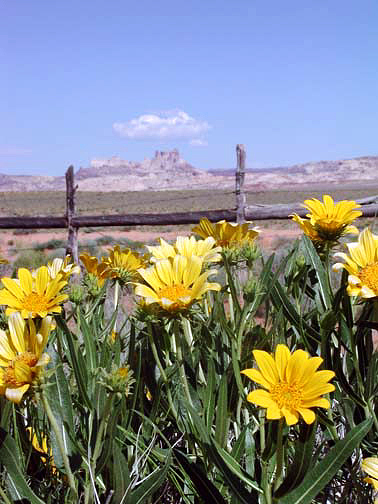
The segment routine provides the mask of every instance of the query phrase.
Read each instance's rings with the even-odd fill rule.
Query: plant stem
[[[176,343],[176,354],[179,365],[179,369],[180,379],[187,399],[191,407],[193,407],[193,405],[190,393],[189,386],[186,375],[183,356],[182,351],[182,344],[181,339],[180,328],[177,322],[178,321],[174,321],[174,335]]]
[[[118,307],[119,299],[119,292],[120,288],[118,280],[115,281],[114,290],[114,311],[116,311]],[[117,323],[117,317],[115,318],[113,329],[114,333],[116,333]]]
[[[151,323],[148,323],[148,333],[149,341],[154,358],[160,372],[161,377],[167,389],[167,396],[169,405],[173,415],[177,422],[178,417],[176,409],[173,403],[168,381],[165,371],[161,363],[157,350],[152,331]]]
[[[283,431],[284,421],[282,417],[279,421],[277,440],[276,461],[276,465],[275,480],[274,489],[276,490],[281,482],[282,477],[283,465]]]
[[[68,457],[64,447],[64,443],[62,437],[59,427],[52,411],[44,390],[43,384],[40,389],[40,394],[43,406],[55,435],[59,449],[61,453],[62,458],[68,480],[69,485],[74,496],[77,498],[77,492],[75,483],[73,475],[70,466]]]
[[[92,502],[93,492],[93,485],[90,474],[91,476],[91,473],[95,481],[96,463],[98,458],[101,452],[101,446],[103,441],[103,437],[109,418],[111,412],[111,408],[113,401],[114,395],[108,395],[103,411],[103,413],[98,432],[97,434],[95,446],[92,457],[89,458],[88,462],[88,466],[90,470],[89,480],[90,482],[85,491],[85,504]]]
[[[92,461],[93,474],[94,475],[97,458],[99,457],[101,449],[101,445],[103,440],[103,435],[105,431],[109,418],[111,412],[111,408],[113,401],[114,395],[109,395],[105,404],[104,410],[96,440],[95,446],[93,454]]]
[[[272,504],[272,499],[271,484],[269,480],[269,463],[262,458],[265,448],[265,414],[261,409],[259,412],[259,420],[260,426],[259,430],[260,440],[260,455],[262,475],[261,481],[261,485],[264,491],[265,504]]]

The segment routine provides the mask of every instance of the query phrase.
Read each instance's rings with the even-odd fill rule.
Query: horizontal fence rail
[[[114,215],[80,216],[72,217],[71,223],[75,228],[92,227],[130,226],[147,225],[151,226],[183,224],[196,224],[202,218],[207,217],[211,222],[216,222],[223,219],[232,222],[236,221],[237,213],[236,209],[228,209],[226,210],[219,210],[186,212],[159,214],[136,214]],[[245,209],[245,216],[248,221],[253,220],[266,220],[275,219],[279,220],[288,219],[293,213],[297,213],[299,216],[303,217],[309,212],[298,204],[292,205],[283,205],[278,204],[269,206],[247,206]],[[67,217],[26,217],[0,217],[0,229],[12,229],[16,228],[31,229],[50,229],[67,228]],[[367,217],[373,217],[378,215],[378,204],[368,204],[361,207],[362,216]]]

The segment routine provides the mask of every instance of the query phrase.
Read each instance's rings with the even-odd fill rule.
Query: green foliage
[[[378,450],[377,392],[378,388],[378,356],[373,345],[372,332],[378,326],[375,302],[355,303],[346,293],[346,274],[331,279],[327,258],[320,258],[310,240],[304,237],[281,257],[248,256],[248,268],[242,259],[237,264],[228,262],[225,254],[217,276],[222,285],[220,292],[210,292],[186,313],[164,318],[138,309],[126,317],[122,302],[130,296],[130,285],[119,293],[110,280],[92,297],[85,296],[83,285],[70,288],[73,302],[56,319],[57,324],[46,350],[51,359],[41,382],[30,390],[23,403],[15,405],[0,396],[0,488],[10,503],[26,498],[31,502],[137,504],[167,503],[292,504],[369,502],[373,491],[364,483],[360,465],[362,458],[376,455]],[[254,385],[240,371],[253,366],[252,350],[257,349],[273,352],[278,343],[284,343],[292,350],[301,349],[324,358],[323,368],[335,371],[335,391],[330,394],[330,410],[315,408],[316,421],[308,427],[302,420],[290,427],[277,420],[267,421],[264,410],[245,400]],[[41,441],[46,438],[49,453],[43,454],[30,443],[29,426]]]

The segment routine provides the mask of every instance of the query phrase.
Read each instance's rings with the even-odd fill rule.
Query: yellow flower
[[[132,251],[128,248],[121,249],[117,244],[114,248],[109,251],[109,257],[105,258],[103,256],[101,266],[104,265],[104,274],[114,279],[118,279],[126,283],[135,280],[136,276],[140,276],[136,273],[139,268],[144,267],[146,262],[144,258],[139,255],[139,253]]]
[[[320,238],[319,234],[316,230],[314,225],[313,224],[312,225],[310,220],[304,219],[297,215],[298,214],[293,214],[292,216],[292,220],[298,224],[305,235],[309,237],[313,242],[317,243],[321,243],[322,239]]]
[[[346,244],[349,254],[339,253],[334,255],[343,259],[346,263],[336,263],[333,267],[333,271],[338,271],[343,268],[347,270],[349,274],[347,291],[350,296],[358,296],[364,298],[372,298],[378,296],[378,236],[374,234],[367,228],[360,233],[357,242],[350,243]]]
[[[215,224],[211,223],[207,218],[203,218],[198,225],[191,230],[203,238],[212,237],[216,240],[216,245],[225,248],[241,247],[247,244],[252,244],[260,232],[257,228],[249,229],[250,223],[238,224],[234,223],[230,223],[224,220],[220,221]]]
[[[74,274],[80,274],[81,270],[79,266],[74,263],[71,263],[71,256],[67,255],[64,259],[60,258],[54,258],[52,262],[48,262],[47,266],[49,274],[52,279],[56,278],[59,273],[62,280],[68,280],[69,277]]]
[[[35,382],[41,372],[41,368],[49,362],[49,355],[43,352],[47,342],[50,331],[54,328],[54,326],[51,315],[40,320],[40,326],[37,333],[35,322],[31,319],[26,322],[18,311],[10,315],[8,322],[9,331],[0,330],[0,394],[4,396],[9,400],[15,403],[19,403],[31,384]]]
[[[168,312],[176,312],[188,309],[191,305],[202,297],[204,293],[210,290],[214,290],[219,291],[221,287],[218,283],[211,283],[207,282],[208,277],[217,271],[209,270],[201,274],[203,262],[199,257],[193,256],[188,258],[177,254],[174,258],[158,260],[151,268],[138,270],[147,285],[140,283],[136,283],[135,294],[144,298],[144,303],[148,306],[156,303],[164,310]]]
[[[190,257],[194,255],[203,259],[203,263],[212,262],[219,262],[221,259],[221,247],[215,247],[215,240],[213,237],[209,237],[203,240],[196,240],[195,236],[187,237],[178,236],[174,245],[168,244],[164,239],[160,238],[160,246],[147,246],[147,248],[152,255],[151,261],[155,262],[158,260],[173,257],[176,255],[181,255],[186,257]]]
[[[68,298],[68,294],[62,294],[61,291],[67,282],[61,279],[61,275],[59,273],[55,279],[51,279],[46,266],[43,266],[37,269],[34,276],[25,268],[18,269],[18,279],[13,279],[6,277],[2,278],[2,282],[5,288],[0,290],[0,304],[8,306],[6,310],[6,315],[16,311],[20,311],[23,318],[34,317],[44,317],[50,313],[60,313],[62,309],[60,305]]]
[[[97,283],[99,287],[103,286],[106,278],[108,277],[107,270],[106,272],[107,267],[105,263],[99,263],[97,257],[91,256],[87,253],[82,253],[79,257],[83,263],[86,269],[88,274],[96,278]]]
[[[354,201],[345,200],[335,203],[330,195],[323,195],[323,202],[314,198],[304,201],[304,207],[308,209],[310,213],[306,214],[309,220],[302,219],[296,214],[292,215],[292,219],[299,224],[304,233],[312,240],[316,242],[335,242],[342,236],[349,233],[358,234],[358,229],[351,224],[356,218],[362,215],[362,211],[354,210],[362,206]]]
[[[246,399],[250,402],[267,409],[267,419],[271,420],[285,418],[288,425],[296,424],[301,416],[308,425],[315,421],[315,413],[309,408],[318,407],[328,409],[330,405],[328,400],[320,396],[332,391],[336,388],[328,382],[334,377],[335,373],[328,370],[316,371],[324,359],[320,357],[311,357],[304,350],[296,350],[292,355],[286,345],[278,344],[274,356],[264,351],[258,350],[252,352],[260,370],[254,369],[247,369],[240,372],[266,389],[258,389],[249,393]]]
[[[376,457],[370,457],[363,459],[361,466],[362,470],[367,473],[369,477],[364,478],[364,481],[372,485],[373,485],[374,489],[378,491],[378,458]]]
[[[36,435],[32,430],[30,426],[26,430],[28,431],[30,440],[35,450],[46,456],[41,456],[41,460],[45,465],[49,459],[49,464],[53,473],[57,472],[56,471],[56,467],[53,458],[51,446],[48,450],[47,442],[47,438],[41,433],[41,441],[42,447],[40,444]]]

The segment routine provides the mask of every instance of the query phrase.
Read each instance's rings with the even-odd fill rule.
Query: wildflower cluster
[[[36,270],[18,269],[14,278],[3,277],[0,292],[0,421],[5,433],[0,452],[0,499],[65,503],[84,502],[156,502],[167,494],[178,503],[207,502],[257,502],[261,504],[303,502],[346,502],[345,495],[357,502],[371,502],[378,487],[378,463],[377,454],[378,422],[376,338],[373,331],[378,328],[378,238],[368,227],[360,232],[353,223],[362,214],[356,201],[334,202],[330,195],[304,201],[307,217],[292,216],[304,235],[281,260],[258,251],[259,230],[248,223],[240,225],[223,221],[213,223],[203,218],[189,236],[179,236],[170,244],[162,238],[140,251],[116,245],[99,257],[84,251],[77,265],[69,258],[56,258]],[[342,244],[348,234],[357,234],[357,240]]]

